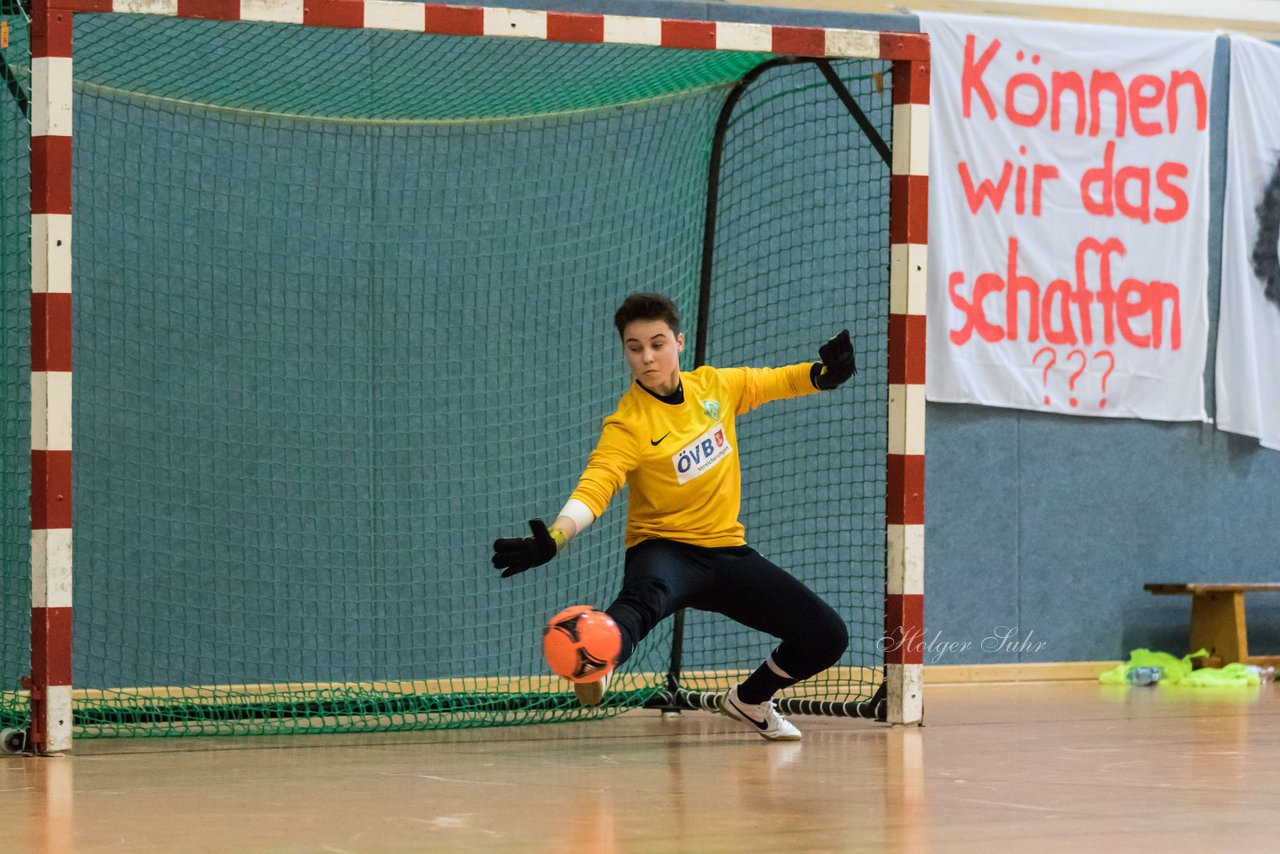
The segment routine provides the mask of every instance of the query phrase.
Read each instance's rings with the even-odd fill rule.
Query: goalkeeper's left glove
[[[811,381],[815,388],[822,390],[834,389],[846,381],[856,373],[856,364],[849,333],[846,328],[819,348],[820,362],[814,363],[811,369]]]

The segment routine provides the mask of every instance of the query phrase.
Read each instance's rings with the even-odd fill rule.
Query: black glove
[[[540,520],[529,520],[532,537],[523,538],[497,539],[494,543],[494,554],[492,560],[494,567],[505,570],[500,577],[505,578],[526,571],[533,567],[545,564],[557,555],[558,548],[546,525]]]
[[[811,381],[815,388],[826,390],[834,389],[845,382],[856,373],[856,365],[849,333],[846,328],[819,348],[820,362],[814,364],[811,370]]]

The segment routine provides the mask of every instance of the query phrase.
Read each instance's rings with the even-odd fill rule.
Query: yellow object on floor
[[[1181,683],[1192,674],[1194,666],[1191,659],[1207,655],[1207,651],[1203,649],[1180,658],[1168,653],[1154,651],[1144,648],[1138,648],[1131,652],[1129,661],[1100,674],[1099,682],[1103,684],[1126,684],[1128,670],[1138,667],[1158,667],[1161,671],[1159,685],[1176,685]]]
[[[1203,668],[1196,670],[1178,684],[1188,687],[1209,687],[1214,688],[1255,686],[1260,684],[1260,679],[1258,673],[1247,665],[1237,662],[1233,662],[1221,668]]]

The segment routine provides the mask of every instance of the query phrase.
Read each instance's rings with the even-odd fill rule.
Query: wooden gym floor
[[[0,756],[0,852],[464,852],[493,850],[529,852],[1116,851],[1275,851],[1280,801],[1280,694],[1274,684],[1244,691],[1107,687],[1079,682],[928,687],[925,728],[892,728],[867,722],[797,718],[806,738],[798,743],[767,743],[722,717],[691,711],[671,720],[646,711],[596,723],[445,732],[214,739],[85,740],[67,757]]]

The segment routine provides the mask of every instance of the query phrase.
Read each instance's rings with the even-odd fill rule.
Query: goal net
[[[775,404],[741,420],[744,520],[753,546],[811,586],[847,619],[853,640],[842,662],[790,695],[839,703],[870,699],[883,680],[886,597],[886,458],[889,453],[890,169],[893,62],[869,58],[776,64],[737,86],[775,52],[548,40],[545,13],[480,12],[485,33],[496,14],[522,39],[383,29],[422,17],[422,5],[330,1],[318,22],[218,21],[140,14],[75,14],[71,196],[74,201],[72,383],[74,614],[70,680],[74,735],[240,734],[472,726],[594,718],[677,699],[672,691],[721,692],[766,656],[774,641],[704,613],[658,627],[616,677],[602,706],[583,709],[541,660],[540,632],[550,614],[569,604],[607,605],[621,580],[624,495],[559,561],[504,582],[489,564],[491,542],[560,507],[628,378],[610,318],[624,295],[647,289],[673,297],[708,364],[776,365],[814,359],[818,344],[845,326],[853,332],[860,374],[842,393]],[[51,437],[55,397],[34,379],[54,356],[31,355],[32,272],[28,137],[36,151],[41,67],[29,57],[30,27],[14,0],[2,0],[8,25],[0,219],[3,523],[0,723],[29,727],[32,571],[45,464],[32,441],[32,411]],[[241,18],[259,6],[283,21],[295,3],[244,0]],[[53,546],[39,545],[36,564],[52,565]],[[365,7],[363,26],[336,15]]]

